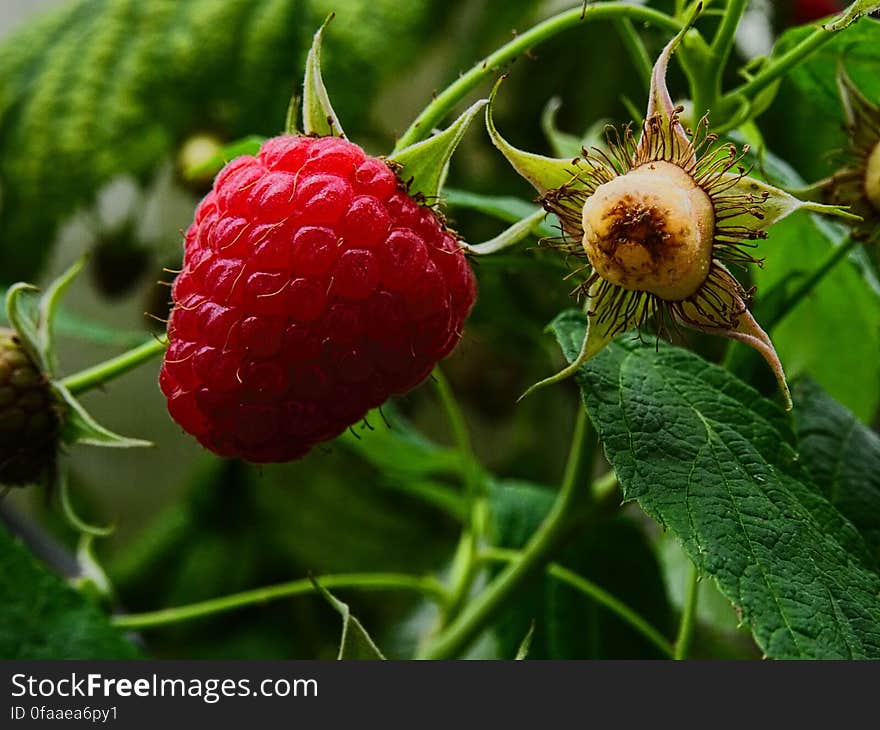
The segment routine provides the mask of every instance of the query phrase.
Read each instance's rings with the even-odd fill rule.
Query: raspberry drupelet
[[[159,380],[172,418],[215,454],[258,462],[283,462],[302,457],[314,444],[334,437],[393,395],[408,392],[427,377],[436,363],[454,349],[477,292],[474,277],[458,242],[432,209],[415,202],[388,164],[342,138],[287,136],[266,140],[257,156],[241,156],[226,165],[199,206],[186,236],[183,268],[172,288],[174,307],[168,326],[168,345]]]

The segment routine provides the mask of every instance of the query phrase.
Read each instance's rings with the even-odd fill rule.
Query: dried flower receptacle
[[[841,208],[802,201],[749,175],[740,163],[748,149],[739,151],[732,145],[719,145],[704,117],[691,132],[680,123],[681,107],[674,107],[665,83],[666,67],[680,36],[666,45],[653,70],[648,109],[638,140],[630,127],[607,135],[607,149],[586,149],[574,160],[554,160],[518,150],[500,137],[489,110],[487,124],[493,141],[515,168],[538,189],[543,207],[560,219],[562,236],[549,242],[570,258],[581,261],[571,275],[580,279],[574,293],[585,301],[590,323],[579,356],[567,369],[535,385],[533,389],[570,376],[618,334],[632,328],[640,328],[653,318],[661,334],[669,326],[681,325],[745,342],[759,351],[773,370],[788,405],[790,398],[782,366],[768,336],[748,311],[749,294],[727,268],[728,264],[760,263],[751,251],[772,224],[800,208],[845,216]]]

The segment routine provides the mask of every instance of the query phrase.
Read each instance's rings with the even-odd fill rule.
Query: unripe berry
[[[711,264],[714,232],[714,207],[709,197],[680,166],[665,161],[654,161],[642,165],[599,186],[583,206],[583,247],[595,271],[605,280],[629,290],[649,292],[667,301],[682,300],[693,294],[705,281]]]
[[[39,481],[49,470],[55,461],[60,423],[57,407],[48,380],[21,346],[17,336],[12,330],[0,328],[0,484],[8,486],[22,486]]]

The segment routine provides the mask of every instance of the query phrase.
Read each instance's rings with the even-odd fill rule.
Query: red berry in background
[[[204,198],[186,235],[183,269],[173,285],[174,308],[168,324],[169,342],[159,380],[173,419],[215,454],[258,462],[290,461],[304,455],[314,444],[336,436],[390,396],[407,392],[427,377],[436,363],[454,348],[475,298],[475,279],[457,241],[430,207],[420,205],[406,193],[389,165],[342,138],[283,136],[265,141],[257,157],[245,156],[231,161],[216,177],[212,191]]]
[[[799,25],[816,21],[834,14],[842,10],[845,4],[842,0],[790,0],[791,10],[791,17],[793,24]]]

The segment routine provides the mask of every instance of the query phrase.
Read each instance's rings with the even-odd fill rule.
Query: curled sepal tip
[[[761,328],[748,309],[741,286],[723,265],[716,263],[713,274],[701,299],[697,301],[686,301],[671,310],[675,321],[699,331],[740,341],[752,347],[762,355],[776,377],[787,411],[792,409],[792,399],[782,365],[768,334]],[[718,312],[723,312],[725,316],[718,316]]]
[[[58,466],[54,479],[59,496],[63,515],[71,527],[83,535],[94,537],[107,537],[113,534],[115,530],[115,525],[100,526],[92,525],[78,515],[71,501],[69,482],[66,469]]]
[[[555,159],[521,150],[508,143],[497,130],[493,116],[493,102],[504,77],[501,77],[492,90],[486,112],[486,126],[493,144],[504,156],[515,170],[542,194],[569,184],[577,178],[576,161],[571,159]]]
[[[702,10],[702,3],[698,4],[690,18],[675,37],[669,41],[660,54],[652,70],[647,109],[645,118],[653,129],[646,126],[639,141],[639,152],[646,155],[652,145],[662,144],[668,148],[666,159],[675,159],[682,163],[692,164],[696,159],[694,149],[684,128],[678,118],[678,112],[669,93],[666,80],[668,64],[673,53]]]
[[[473,119],[488,103],[488,99],[480,99],[464,112],[446,129],[427,139],[409,146],[393,154],[389,159],[402,166],[398,176],[407,182],[410,195],[421,195],[431,202],[437,197],[445,179],[451,157],[458,146]]]
[[[303,127],[306,134],[322,136],[345,136],[340,122],[332,106],[322,77],[321,66],[321,47],[324,30],[336,15],[331,13],[315,34],[306,62],[303,89]],[[288,112],[288,126],[293,116]],[[288,133],[295,133],[295,130],[287,129]]]

